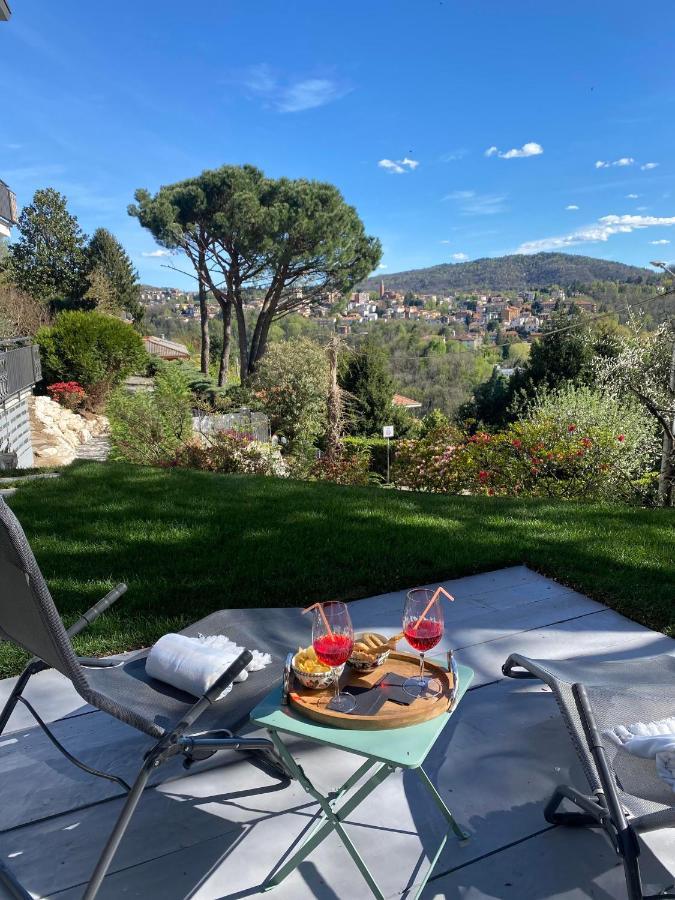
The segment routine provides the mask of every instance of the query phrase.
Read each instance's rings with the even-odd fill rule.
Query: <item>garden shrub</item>
[[[52,325],[41,328],[36,334],[36,340],[41,349],[43,375],[46,383],[76,381],[86,390],[88,406],[95,408],[105,400],[112,389],[131,373],[145,367],[147,356],[141,337],[131,326],[114,317],[95,312],[67,311],[59,314]]]
[[[234,473],[284,477],[289,473],[278,446],[257,441],[249,434],[234,430],[223,430],[181,446],[177,451],[172,462],[173,465],[222,473]]]
[[[73,412],[82,407],[86,399],[86,393],[80,384],[74,381],[68,382],[57,382],[47,386],[47,391],[51,399]]]
[[[325,454],[316,460],[309,473],[309,477],[318,480],[325,480],[344,485],[367,485],[373,483],[374,477],[370,469],[371,458],[368,451],[355,444],[351,448],[347,446],[341,453],[332,455]]]
[[[582,500],[643,501],[647,498],[654,448],[653,430],[639,409],[619,403],[615,397],[598,395],[588,388],[565,387],[560,391],[541,398],[530,407],[528,417],[495,434],[480,431],[470,437],[445,431],[432,432],[424,440],[399,442],[394,478],[398,485],[418,490],[511,496],[522,495]]]
[[[262,408],[269,416],[272,432],[286,439],[288,452],[302,452],[313,444],[326,427],[326,401],[328,393],[328,363],[324,350],[308,339],[300,338],[270,345],[260,363],[252,382],[252,387]]]
[[[385,479],[387,472],[387,439],[379,437],[364,437],[350,436],[344,438],[344,445],[347,450],[359,451],[367,455],[369,471]],[[390,465],[393,464],[397,442],[393,439],[390,443]]]
[[[167,464],[174,459],[179,448],[188,442],[192,435],[192,396],[183,373],[178,366],[167,365],[160,370],[155,380],[154,391],[133,393],[120,388],[111,396],[107,411],[110,421],[111,440],[113,455],[133,463],[152,465]]]

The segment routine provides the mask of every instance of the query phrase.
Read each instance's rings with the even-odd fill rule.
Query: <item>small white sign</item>
[[[383,438],[390,438],[394,437],[394,425],[387,425],[383,427]]]

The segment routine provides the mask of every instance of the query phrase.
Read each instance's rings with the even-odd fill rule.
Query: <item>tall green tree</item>
[[[128,208],[164,247],[181,248],[223,309],[224,333],[223,352],[229,349],[230,331],[225,332],[233,311],[236,317],[241,378],[244,383],[255,370],[266,350],[273,323],[297,309],[319,303],[330,291],[346,292],[376,267],[381,255],[380,241],[367,235],[355,209],[346,203],[337,188],[329,184],[301,179],[270,179],[253,166],[227,166],[203,172],[201,176],[163,188],[154,196],[143,190],[136,191],[136,205]],[[261,304],[251,325],[246,299],[249,288],[255,288]]]
[[[52,187],[35,191],[32,202],[23,208],[18,225],[18,240],[11,245],[4,264],[9,278],[20,289],[38,300],[51,301],[60,300],[79,301],[87,289],[86,280],[87,266],[86,239],[75,216],[68,212],[66,198]]]
[[[384,425],[391,424],[393,412],[394,383],[389,370],[388,360],[385,351],[368,338],[358,350],[351,354],[344,365],[340,379],[340,386],[352,399],[353,413],[352,432],[357,434],[372,435],[380,434]]]
[[[138,275],[128,255],[121,244],[110,231],[104,228],[98,228],[94,233],[87,249],[90,286],[93,272],[98,272],[97,283],[101,283],[102,276],[110,287],[112,304],[129,313],[136,324],[141,321],[143,312],[139,301],[140,289]]]

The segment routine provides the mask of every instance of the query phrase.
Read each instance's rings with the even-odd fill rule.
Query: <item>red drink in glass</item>
[[[323,635],[315,639],[313,643],[313,647],[320,662],[331,667],[337,667],[345,663],[350,656],[352,652],[354,642],[349,636],[340,634],[333,634],[329,635]]]
[[[405,636],[409,644],[417,651],[423,653],[430,650],[438,644],[442,637],[443,633],[443,623],[436,621],[425,619],[415,627],[415,623],[408,624],[404,632]]]

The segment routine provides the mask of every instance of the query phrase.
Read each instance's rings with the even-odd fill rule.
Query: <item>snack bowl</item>
[[[390,652],[390,648],[388,647],[380,653],[376,655],[360,652],[355,649],[349,659],[348,663],[356,672],[366,673],[372,671],[385,663],[389,656]],[[372,632],[367,633],[372,634],[383,642],[387,640],[385,636]],[[363,639],[364,634],[355,635],[355,645]]]
[[[292,670],[295,677],[301,685],[307,688],[317,690],[324,689],[334,684],[335,678],[335,674],[339,678],[344,668],[344,664],[338,667],[334,670],[330,669],[326,671],[314,672],[309,672],[303,669],[297,667],[296,662],[297,652],[292,659]]]

